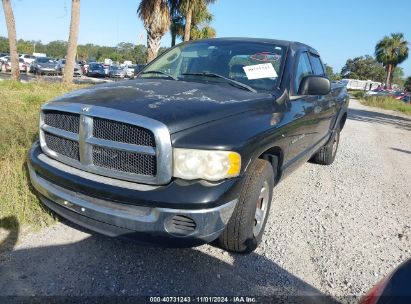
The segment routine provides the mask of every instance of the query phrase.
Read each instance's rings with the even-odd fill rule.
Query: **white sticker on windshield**
[[[243,67],[244,71],[245,72],[248,79],[251,80],[265,78],[273,78],[278,77],[278,76],[272,64],[273,63],[266,63],[264,64],[252,65]]]

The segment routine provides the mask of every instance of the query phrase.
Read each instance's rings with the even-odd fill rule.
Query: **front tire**
[[[340,137],[340,129],[341,128],[337,127],[333,135],[326,145],[325,145],[314,155],[312,159],[313,159],[315,163],[323,165],[330,165],[334,162],[338,149]]]
[[[228,223],[223,232],[218,239],[218,243],[220,247],[226,250],[239,253],[250,253],[255,250],[260,243],[263,235],[268,216],[268,213],[271,205],[272,193],[274,185],[274,173],[273,168],[268,161],[261,159],[256,159],[246,174],[245,179],[239,199],[234,211]]]

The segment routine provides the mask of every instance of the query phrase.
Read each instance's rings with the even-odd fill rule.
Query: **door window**
[[[295,76],[294,83],[294,90],[297,94],[302,78],[308,75],[313,74],[311,66],[307,52],[303,52],[299,57],[297,69]]]

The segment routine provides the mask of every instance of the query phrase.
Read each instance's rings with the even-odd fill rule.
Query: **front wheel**
[[[218,243],[221,248],[229,251],[241,253],[249,253],[256,249],[262,238],[267,220],[269,210],[271,205],[272,193],[274,185],[274,169],[268,161],[261,159],[257,159],[252,165],[246,174],[239,200],[229,221],[223,232],[218,239]]]
[[[334,162],[337,152],[339,144],[340,136],[340,128],[338,127],[328,142],[314,155],[312,159],[313,159],[315,163],[323,165],[330,165]]]

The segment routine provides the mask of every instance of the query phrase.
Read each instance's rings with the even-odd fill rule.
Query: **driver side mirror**
[[[331,89],[331,84],[330,80],[326,77],[325,76],[307,75],[302,80],[299,87],[298,91],[298,95],[326,95],[330,93]]]

